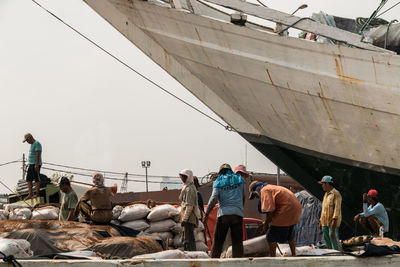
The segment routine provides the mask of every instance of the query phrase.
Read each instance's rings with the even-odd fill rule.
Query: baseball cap
[[[318,182],[319,184],[326,183],[333,183],[333,178],[330,176],[327,175],[325,176],[321,179],[322,180]]]
[[[26,140],[32,137],[32,134],[31,133],[27,133],[24,135],[24,139],[23,142],[24,142],[28,141]]]
[[[240,172],[246,175],[247,177],[249,174],[247,171],[246,166],[242,165],[237,165],[234,169],[234,173],[238,173]]]
[[[231,166],[229,164],[225,163],[221,165],[219,169],[219,173],[220,172],[224,169],[227,169],[232,170]]]
[[[268,183],[257,181],[253,181],[249,186],[249,198],[250,200],[256,197],[257,195],[260,199],[260,192],[263,187],[268,184]]]
[[[367,195],[371,197],[377,197],[378,195],[378,191],[374,189],[370,189],[372,190],[369,190]]]
[[[59,182],[59,186],[64,185],[65,184],[70,185],[70,182],[68,178],[66,177],[61,177],[60,181]]]

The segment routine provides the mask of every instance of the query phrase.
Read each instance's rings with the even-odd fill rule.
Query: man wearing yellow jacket
[[[338,190],[334,189],[333,178],[330,176],[324,176],[320,182],[325,193],[322,204],[322,208],[320,220],[320,228],[323,233],[327,248],[331,249],[340,250],[339,240],[338,229],[341,223],[342,217],[341,209],[342,199],[341,195]]]

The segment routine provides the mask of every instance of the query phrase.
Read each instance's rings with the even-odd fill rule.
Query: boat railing
[[[230,20],[232,14],[218,9],[209,4],[211,4],[230,10],[256,17],[260,19],[276,23],[278,30],[275,34],[284,35],[288,29],[292,28],[322,36],[353,47],[379,52],[394,54],[394,52],[380,47],[378,47],[364,41],[362,35],[361,35],[320,23],[308,17],[299,17],[292,14],[289,14],[263,6],[251,3],[241,0],[159,0],[165,3],[169,3],[172,8],[182,9],[195,14],[212,17],[219,19]],[[255,23],[246,21],[246,26],[252,27],[256,27],[262,30],[266,30],[270,32],[274,32],[274,29]],[[287,26],[284,29],[281,25]]]

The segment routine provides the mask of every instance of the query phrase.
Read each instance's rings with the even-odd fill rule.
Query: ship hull
[[[361,209],[361,194],[373,186],[379,191],[382,201],[389,210],[392,225],[399,225],[400,215],[396,208],[400,169],[400,139],[397,135],[400,129],[400,56],[329,44],[316,43],[295,38],[279,36],[270,32],[238,26],[225,21],[195,14],[143,1],[113,0],[85,0],[89,5],[132,42],[259,150],[321,200],[322,190],[316,182],[325,174],[332,175],[344,197],[343,206],[345,221],[352,226],[352,216]],[[399,229],[393,227],[392,235],[400,237]]]

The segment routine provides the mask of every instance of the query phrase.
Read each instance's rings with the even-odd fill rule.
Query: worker
[[[183,235],[184,251],[196,251],[196,246],[194,232],[194,228],[198,226],[198,221],[200,218],[200,211],[198,207],[198,203],[197,190],[194,184],[193,179],[193,172],[187,169],[183,169],[179,174],[180,177],[184,185],[183,186],[179,198],[181,202],[181,215],[180,217],[181,225],[183,228]]]
[[[254,181],[249,188],[250,193],[249,200],[258,197],[261,202],[261,210],[265,215],[263,225],[269,247],[269,253],[270,257],[275,257],[277,245],[279,243],[284,243],[288,242],[292,256],[296,256],[295,228],[294,230],[295,225],[299,222],[302,210],[301,204],[294,194],[294,193],[285,187],[258,182]]]
[[[66,221],[70,221],[76,219],[74,211],[78,202],[78,198],[77,195],[71,186],[70,181],[67,177],[62,177],[60,180],[59,185],[60,189],[64,194],[63,196],[59,214],[59,220]]]
[[[96,224],[108,224],[113,218],[111,198],[117,191],[113,192],[112,188],[104,186],[104,176],[100,173],[95,173],[93,176],[93,182],[94,186],[88,189],[80,199],[78,204],[75,210],[75,214],[80,213],[83,218],[88,222]]]
[[[204,212],[204,201],[202,195],[199,191],[200,186],[197,176],[193,176],[193,181],[197,191],[198,202],[198,206],[200,210],[202,216],[203,218]]]
[[[383,227],[383,234],[389,231],[389,221],[387,212],[382,203],[379,202],[378,195],[378,191],[374,189],[370,189],[367,195],[365,192],[363,195],[363,213],[358,214],[354,217],[354,221],[359,223],[374,236],[378,236],[381,227]]]
[[[214,181],[212,194],[209,200],[204,219],[203,220],[205,225],[207,222],[208,216],[218,202],[217,224],[216,223],[211,254],[211,258],[218,258],[221,256],[223,245],[229,228],[231,230],[232,248],[232,255],[234,258],[243,257],[243,218],[244,214],[243,207],[245,199],[244,200],[245,181],[241,176],[234,173],[233,172],[229,164],[224,164],[220,166],[217,179]]]
[[[332,177],[327,175],[322,178],[319,182],[322,186],[322,188],[325,192],[322,204],[322,208],[319,226],[323,233],[327,248],[330,249],[340,250],[339,238],[338,229],[341,223],[342,217],[341,209],[342,199],[340,192],[334,188],[334,183]]]
[[[28,195],[26,199],[31,199],[33,196],[33,187],[32,182],[35,181],[36,193],[36,197],[40,197],[40,171],[42,164],[42,147],[39,141],[35,140],[31,133],[25,133],[23,142],[27,142],[30,146],[29,154],[28,159],[28,168],[26,176],[26,179],[28,187]]]
[[[251,173],[247,172],[246,166],[242,165],[237,165],[234,169],[234,173],[237,174],[241,175],[244,180],[245,178],[245,180],[249,178]]]

